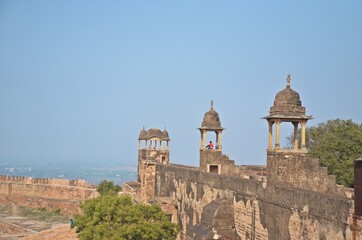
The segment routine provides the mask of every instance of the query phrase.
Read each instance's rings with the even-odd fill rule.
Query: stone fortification
[[[268,152],[268,180],[274,184],[281,184],[285,186],[315,191],[322,193],[327,193],[340,196],[345,196],[345,187],[336,185],[336,179],[334,175],[328,175],[326,167],[320,167],[319,159],[305,156],[305,154],[293,153],[294,154],[286,153]]]
[[[146,147],[139,149],[138,161],[139,167],[139,183],[138,188],[132,188],[143,202],[160,204],[165,212],[171,216],[172,220],[180,225],[182,239],[271,239],[292,240],[309,239],[335,239],[362,240],[362,215],[355,210],[354,193],[357,200],[362,198],[357,191],[337,185],[334,176],[328,175],[326,167],[320,167],[319,159],[308,157],[306,146],[306,122],[314,117],[306,114],[306,108],[302,105],[299,94],[290,88],[290,75],[288,75],[286,88],[277,94],[269,115],[263,118],[268,121],[269,131],[266,166],[238,166],[222,152],[222,134],[225,129],[221,125],[220,118],[212,103],[209,111],[205,113],[200,129],[200,157],[199,168],[172,164],[159,160],[163,154],[162,149]],[[291,123],[294,127],[293,143],[290,149],[280,147],[280,127],[281,123]],[[209,132],[215,133],[215,146],[212,148],[212,140],[206,146]],[[361,204],[356,203],[356,210],[362,209]],[[275,127],[275,140],[273,140],[273,127]]]
[[[13,182],[29,184],[42,184],[53,185],[70,186],[86,188],[94,188],[95,186],[89,183],[82,179],[78,180],[61,179],[49,178],[36,178],[21,176],[16,176],[0,175],[0,182]]]
[[[46,208],[50,210],[56,210],[58,209],[67,214],[75,213],[79,213],[79,206],[80,202],[86,199],[97,196],[98,194],[95,187],[83,180],[74,180],[41,178],[21,177],[5,176],[0,176],[0,205],[7,205],[26,206],[36,208]]]
[[[217,199],[229,199],[233,201],[234,217],[234,227],[240,239],[302,239],[352,239],[355,228],[353,221],[353,199],[339,196],[285,186],[268,184],[252,179],[243,179],[239,177],[206,173],[195,170],[173,166],[157,165],[156,172],[155,192],[157,197],[169,197],[178,213],[180,227],[184,233],[194,232],[195,226],[206,224],[202,218],[203,212],[206,206]],[[216,226],[207,226],[211,229]]]

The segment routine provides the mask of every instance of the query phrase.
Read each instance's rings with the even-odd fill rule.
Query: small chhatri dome
[[[211,101],[211,106],[209,111],[204,114],[204,116],[202,124],[202,128],[212,128],[210,129],[217,128],[221,128],[221,124],[220,119],[218,113],[214,110],[213,105],[213,101]]]
[[[165,127],[162,133],[162,140],[169,140],[169,134],[167,130],[166,131],[166,127]]]
[[[146,140],[147,131],[144,129],[144,126],[139,135],[139,140]]]
[[[270,109],[270,115],[296,116],[305,115],[306,111],[304,105],[303,107],[300,99],[300,95],[295,91],[291,89],[290,83],[291,79],[290,74],[288,74],[287,79],[287,84],[285,89],[281,91],[276,94],[274,104]]]

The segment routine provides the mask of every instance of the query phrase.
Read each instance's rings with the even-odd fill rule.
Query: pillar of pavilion
[[[268,151],[285,151],[285,149],[281,149],[280,142],[280,124],[284,122],[288,122],[293,124],[294,128],[294,132],[293,147],[292,152],[307,152],[306,145],[306,124],[308,120],[314,117],[306,115],[306,109],[302,105],[299,94],[295,91],[291,89],[291,79],[290,74],[288,74],[286,88],[276,94],[274,104],[270,109],[270,114],[262,119],[268,120],[269,130]],[[299,145],[298,127],[301,126],[301,134],[300,138],[301,142]],[[274,146],[273,143],[273,127],[275,124],[275,135]]]

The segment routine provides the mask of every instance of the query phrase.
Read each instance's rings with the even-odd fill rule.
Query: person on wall
[[[213,147],[213,144],[211,140],[209,143],[210,144],[206,146],[206,149],[213,149],[214,145]]]

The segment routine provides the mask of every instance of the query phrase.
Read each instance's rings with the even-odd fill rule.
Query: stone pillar
[[[163,148],[162,144],[162,140],[160,140],[159,143],[159,149],[162,150]]]
[[[222,149],[222,132],[220,131],[217,136],[218,136],[218,148],[221,149]]]
[[[139,140],[139,147],[137,148],[141,149],[141,140]]]
[[[145,145],[146,143],[145,148],[148,149],[149,148],[148,144],[148,140],[145,140]]]
[[[166,146],[167,150],[169,150],[170,146],[169,145],[169,141],[167,141],[167,148]]]
[[[206,130],[200,130],[201,132],[201,138],[200,149],[205,149],[206,147]]]
[[[301,121],[301,148],[302,150],[306,150],[305,142],[306,140],[306,133],[305,135],[306,129],[306,121]]]
[[[268,148],[269,150],[273,148],[273,126],[274,122],[270,120],[268,120],[269,128],[268,144]]]
[[[292,123],[294,127],[294,131],[293,148],[294,150],[298,150],[298,122],[292,122]]]
[[[218,148],[219,138],[218,133],[219,135],[218,131],[215,131],[216,136],[215,149]]]
[[[280,120],[278,119],[275,121],[276,125],[276,134],[275,145],[275,149],[280,149]]]

